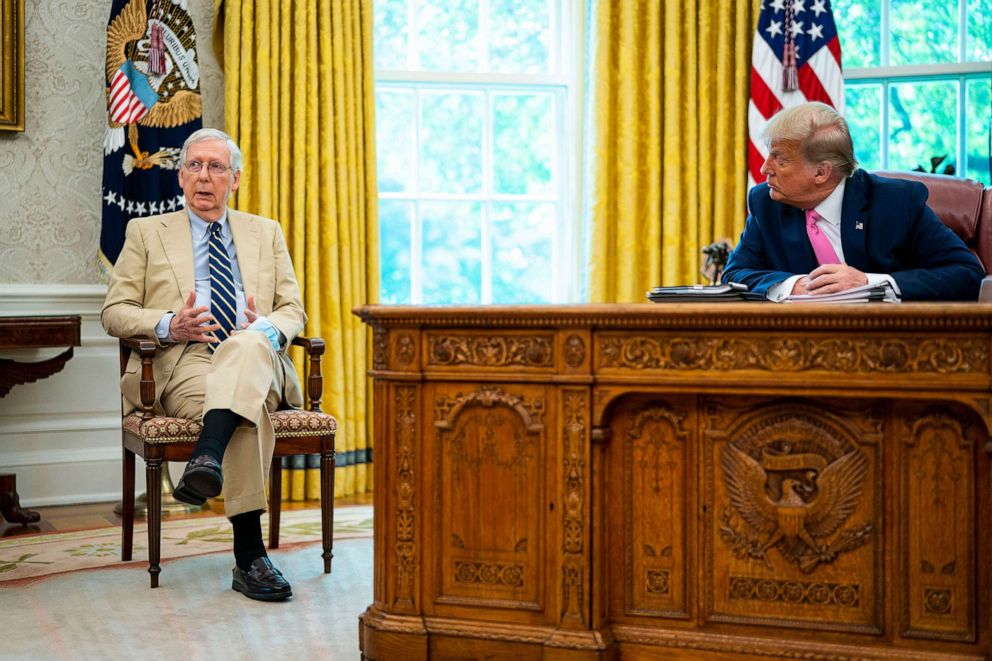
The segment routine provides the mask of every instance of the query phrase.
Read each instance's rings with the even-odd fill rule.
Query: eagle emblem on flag
[[[107,30],[106,70],[107,112],[108,122],[104,138],[103,225],[101,233],[100,260],[105,272],[109,272],[122,247],[126,224],[132,218],[180,209],[184,202],[176,174],[181,146],[188,135],[202,126],[202,109],[199,85],[200,73],[196,50],[195,31],[186,0],[114,0]]]

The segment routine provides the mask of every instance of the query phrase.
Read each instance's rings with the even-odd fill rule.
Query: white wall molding
[[[15,386],[0,402],[0,472],[16,472],[22,504],[32,506],[93,502],[120,499],[121,465],[119,372],[116,340],[105,333],[98,321],[106,293],[106,285],[0,284],[0,316],[76,314],[81,316],[81,343],[62,371],[37,382]],[[24,361],[41,360],[61,352],[62,348],[4,351],[2,356]]]
[[[24,467],[55,465],[74,465],[90,463],[111,462],[120,462],[122,453],[120,446],[112,448],[102,447],[96,447],[73,449],[63,449],[56,453],[45,450],[33,450],[0,454],[0,464],[9,469]],[[117,430],[119,434],[119,424]]]

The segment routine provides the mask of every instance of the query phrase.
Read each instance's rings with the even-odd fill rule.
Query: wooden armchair
[[[131,561],[135,510],[135,454],[140,455],[146,464],[149,571],[152,589],[157,587],[160,572],[161,500],[162,461],[189,461],[202,424],[193,420],[156,415],[153,410],[155,388],[152,363],[157,348],[155,342],[146,339],[129,338],[120,340],[120,368],[122,377],[131,352],[136,351],[141,360],[140,392],[142,409],[122,417],[123,468],[122,561]],[[292,344],[303,347],[307,355],[306,388],[309,410],[281,410],[270,414],[276,437],[269,486],[269,549],[277,549],[279,544],[281,476],[280,456],[320,453],[321,515],[324,573],[330,573],[332,556],[336,419],[320,410],[322,393],[321,358],[325,347],[322,339],[296,337]]]

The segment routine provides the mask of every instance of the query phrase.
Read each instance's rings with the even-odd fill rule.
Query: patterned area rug
[[[120,562],[121,532],[119,527],[15,537],[0,539],[0,582],[42,577],[52,574],[113,566],[129,566],[147,563],[147,528],[145,524],[135,524],[133,560],[127,563]],[[163,521],[161,559],[165,562],[178,558],[232,550],[232,535],[230,523],[222,516]],[[285,511],[281,515],[280,548],[317,541],[321,538],[319,509]],[[372,507],[367,505],[334,508],[334,540],[339,540],[372,536]],[[263,515],[263,536],[268,540],[268,517]]]

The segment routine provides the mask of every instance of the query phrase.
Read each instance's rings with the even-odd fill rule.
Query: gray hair
[[[821,102],[807,102],[781,111],[774,115],[762,132],[767,144],[780,141],[797,142],[799,152],[807,162],[814,164],[826,161],[844,177],[849,177],[858,166],[854,153],[852,140],[847,122],[835,109]]]
[[[233,172],[240,172],[242,168],[242,154],[239,148],[232,138],[224,132],[215,128],[201,128],[190,135],[185,141],[181,149],[179,160],[179,166],[185,166],[187,153],[189,148],[192,144],[209,140],[220,140],[225,142],[230,152],[230,164]]]

